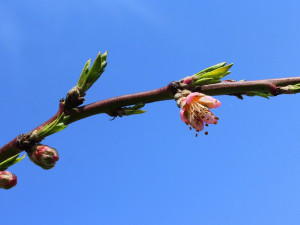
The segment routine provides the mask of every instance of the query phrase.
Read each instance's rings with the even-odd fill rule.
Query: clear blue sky
[[[94,116],[71,125],[65,130],[48,138],[43,142],[58,149],[61,158],[54,169],[45,171],[31,163],[27,158],[10,169],[18,176],[18,186],[8,191],[0,190],[1,223],[17,225],[84,225],[128,225],[298,225],[300,220],[300,141],[299,136],[300,94],[273,98],[269,100],[257,97],[243,100],[228,96],[219,96],[222,106],[213,112],[220,118],[218,126],[209,126],[209,136],[202,134],[197,138],[180,119],[179,111],[174,101],[161,102],[147,105],[145,114],[110,121],[107,115]],[[99,81],[91,88],[86,97],[88,103],[115,96],[158,88],[214,64],[225,61],[234,63],[229,79],[246,80],[295,76],[300,76],[300,13],[300,1],[268,1],[248,0],[244,1],[148,0],[89,0],[83,1],[29,0],[25,1],[0,1],[0,8],[1,116],[1,146],[19,134],[27,132],[54,114],[57,110],[58,102],[76,82],[83,66],[87,59],[96,57],[98,51],[109,51],[107,69]]]

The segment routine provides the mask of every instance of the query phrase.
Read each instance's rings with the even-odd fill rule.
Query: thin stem
[[[150,103],[160,101],[173,99],[173,97],[176,91],[173,86],[173,83],[171,83],[164,87],[157,89],[149,91],[132,94],[125,95],[111,98],[100,101],[77,108],[71,112],[70,117],[68,121],[68,124],[72,123],[78,120],[94,115],[102,113],[109,113],[111,110],[122,107],[132,105],[139,103]]]
[[[134,94],[125,95],[104,100],[80,107],[75,108],[70,112],[66,112],[61,102],[58,112],[48,120],[36,128],[31,131],[33,131],[44,126],[50,122],[54,121],[63,111],[70,116],[67,122],[69,124],[93,115],[104,113],[109,113],[113,110],[118,108],[141,103],[149,103],[166,100],[171,100],[176,92],[177,88],[174,82],[173,82],[166,86],[158,89]],[[242,95],[252,91],[264,91],[273,94],[274,96],[280,94],[286,94],[290,92],[283,91],[278,87],[300,83],[300,77],[291,77],[289,78],[269,79],[263,80],[251,81],[223,82],[216,84],[206,85],[196,88],[191,91],[198,91],[210,95],[228,95],[237,94]],[[18,137],[16,137],[4,146],[0,148],[0,162],[1,162],[23,151],[22,147],[19,146],[17,141]]]

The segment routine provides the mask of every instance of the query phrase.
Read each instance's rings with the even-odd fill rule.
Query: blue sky
[[[120,224],[141,225],[233,225],[298,224],[300,219],[300,171],[299,106],[300,94],[269,99],[246,97],[243,101],[231,96],[218,96],[223,105],[213,111],[220,119],[218,125],[208,127],[209,135],[202,134],[197,138],[180,119],[179,110],[173,100],[145,105],[148,113],[109,121],[108,115],[97,115],[70,125],[67,129],[46,139],[43,143],[57,148],[61,158],[54,169],[45,171],[32,164],[27,158],[10,169],[18,178],[18,185],[9,191],[0,190],[1,208],[1,220],[4,224],[57,225],[97,224],[114,225]],[[108,66],[101,78],[89,91],[86,97],[86,103],[120,95],[155,89],[220,62],[234,63],[229,79],[246,80],[299,76],[300,5],[298,1],[238,1],[116,0],[102,1],[92,0],[82,1],[28,0],[28,1],[0,1],[0,58],[2,66],[1,89],[2,108],[0,120],[1,128],[1,146],[19,134],[27,132],[54,114],[57,110],[58,102],[76,82],[83,66],[87,59],[96,57],[98,51],[108,51]]]

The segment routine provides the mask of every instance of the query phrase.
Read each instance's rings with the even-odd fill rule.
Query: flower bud
[[[13,187],[17,184],[17,179],[16,175],[15,175],[8,171],[0,171],[0,188],[7,189],[9,189]]]
[[[45,145],[37,144],[39,145],[32,146],[32,147],[28,155],[29,155],[30,160],[36,164],[44,169],[49,169],[54,167],[59,158],[57,150],[46,145]]]

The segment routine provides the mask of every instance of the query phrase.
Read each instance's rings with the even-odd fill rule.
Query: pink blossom
[[[204,123],[209,124],[217,124],[218,120],[218,117],[214,116],[214,114],[208,109],[212,108],[216,108],[220,106],[221,102],[214,98],[201,93],[195,92],[190,94],[186,97],[181,98],[181,105],[180,116],[183,122],[187,123],[188,124],[192,127],[198,132],[204,129]]]

